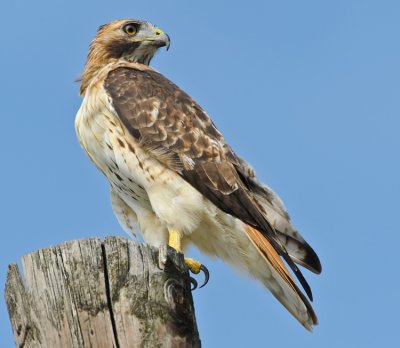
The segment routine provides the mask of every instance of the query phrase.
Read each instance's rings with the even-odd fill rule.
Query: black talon
[[[198,283],[194,278],[190,277],[190,281],[193,287],[192,286],[191,291],[195,290],[198,286]]]
[[[207,268],[203,265],[201,265],[200,270],[204,272],[205,277],[205,281],[204,282],[199,288],[199,289],[203,287],[208,283],[209,279],[209,272]]]

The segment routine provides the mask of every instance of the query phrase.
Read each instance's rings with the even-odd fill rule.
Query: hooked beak
[[[154,43],[159,47],[166,47],[167,52],[168,51],[170,46],[170,37],[160,29],[158,28],[156,28],[155,32],[155,36]]]
[[[166,47],[166,50],[168,50],[170,46],[170,40],[169,36],[160,29],[159,28],[155,28],[155,30],[149,34],[145,35],[141,37],[136,37],[131,41],[134,42],[146,42],[150,45],[154,46],[157,48]]]
[[[166,49],[168,51],[170,47],[170,38],[168,34],[165,34],[167,38],[167,42]]]

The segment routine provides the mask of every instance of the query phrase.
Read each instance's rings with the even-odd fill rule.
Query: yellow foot
[[[195,274],[199,274],[201,269],[202,264],[199,262],[191,258],[185,258],[185,262],[187,265],[190,271]]]
[[[205,280],[203,284],[198,288],[202,288],[203,287],[208,283],[209,279],[209,272],[207,268],[199,262],[191,258],[185,258],[185,262],[191,272],[195,274],[199,274],[201,270],[202,271],[203,271],[205,276]],[[198,285],[197,281],[193,278],[191,278],[191,282],[193,286],[192,290],[196,289]]]
[[[207,268],[199,262],[191,258],[185,258],[185,262],[192,273],[199,274],[202,270],[205,275],[205,279],[204,283],[200,287],[200,288],[204,287],[209,281],[209,272]],[[182,252],[182,242],[181,244],[182,234],[174,229],[169,229],[169,238],[168,245],[172,247],[179,252]],[[196,289],[198,284],[194,278],[190,278],[191,282],[193,286],[192,290]]]

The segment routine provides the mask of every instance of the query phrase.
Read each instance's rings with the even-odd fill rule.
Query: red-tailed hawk
[[[322,272],[318,256],[291,224],[283,203],[272,190],[258,181],[252,168],[233,152],[204,110],[186,93],[148,65],[158,48],[169,45],[169,37],[160,29],[147,22],[129,19],[115,21],[100,27],[91,45],[81,83],[82,104],[76,116],[76,130],[80,143],[90,158],[109,181],[114,212],[124,229],[134,234],[137,225],[146,242],[156,245],[167,243],[179,251],[184,251],[187,245],[192,243],[205,253],[217,257],[260,280],[289,311],[310,331],[317,322],[317,318],[307,298],[301,291],[282,260],[286,262],[300,282],[308,297],[312,300],[311,291],[295,262],[316,273]],[[187,258],[190,269],[198,273],[201,264]]]

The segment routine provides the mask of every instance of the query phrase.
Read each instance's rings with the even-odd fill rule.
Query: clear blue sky
[[[152,63],[157,69],[192,95],[208,112],[233,148],[256,168],[258,175],[281,195],[291,213],[293,222],[319,253],[323,266],[321,277],[305,272],[314,292],[314,306],[321,322],[312,335],[307,332],[257,283],[234,273],[220,262],[207,259],[194,251],[191,255],[205,262],[211,272],[211,281],[205,288],[194,292],[198,324],[204,347],[365,347],[390,346],[399,341],[400,282],[398,269],[400,173],[400,44],[400,1],[254,1],[218,3],[214,1],[4,1],[0,14],[1,178],[1,206],[0,285],[4,287],[7,265],[28,252],[69,240],[93,236],[124,235],[111,211],[106,181],[94,168],[78,145],[74,129],[74,118],[81,101],[75,81],[82,70],[90,41],[99,25],[115,19],[129,17],[146,19],[158,25],[170,35],[172,42],[170,52],[161,51]],[[13,340],[4,301],[0,299],[0,347],[13,347]]]

